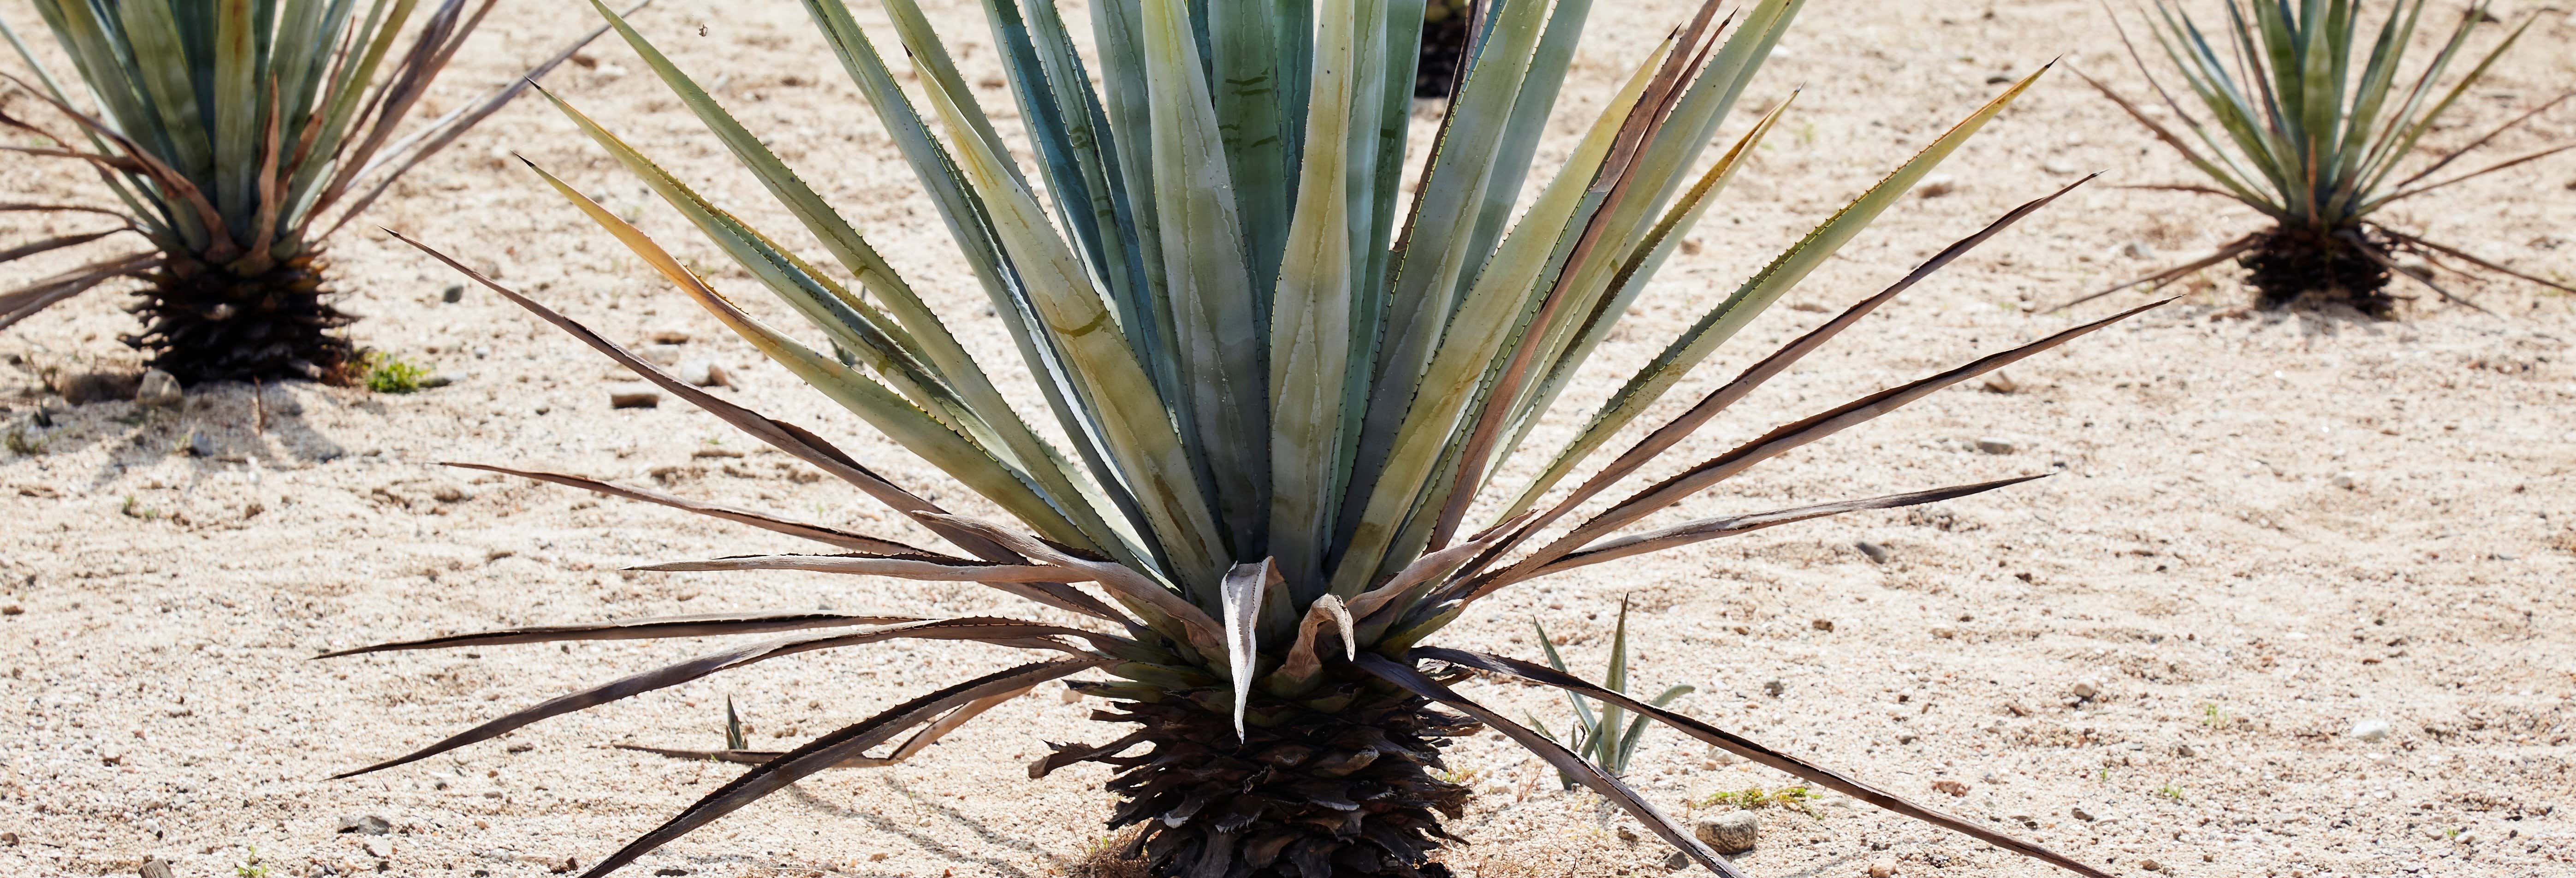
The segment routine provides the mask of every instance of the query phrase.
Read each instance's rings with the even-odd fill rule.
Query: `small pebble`
[[[188,441],[187,450],[191,456],[202,458],[213,457],[217,450],[214,442],[210,436],[200,430],[192,433]]]
[[[1774,679],[1764,682],[1762,689],[1767,694],[1776,697],[1782,695],[1785,690],[1785,685],[1783,681]]]
[[[722,367],[710,361],[701,359],[688,359],[679,361],[673,370],[673,374],[684,382],[693,386],[704,387],[729,385],[729,377]]]
[[[177,380],[169,373],[156,369],[149,369],[144,372],[138,384],[133,397],[138,404],[151,407],[176,407],[184,401],[183,392]]]
[[[2133,240],[2126,243],[2122,249],[2122,254],[2128,258],[2137,259],[2150,259],[2159,255],[2157,248],[2141,240]]]
[[[461,284],[453,284],[444,288],[441,295],[441,301],[448,304],[460,303],[466,288]]]
[[[391,823],[380,816],[372,815],[354,815],[342,817],[336,830],[340,833],[353,833],[367,835],[384,835],[391,831]]]
[[[2082,167],[2074,162],[2066,160],[2051,160],[2043,163],[2043,169],[2050,174],[2064,176],[2077,174],[2082,172]]]
[[[2071,688],[2071,693],[2078,699],[2091,700],[2100,694],[2099,686],[2091,680],[2078,680]]]
[[[612,391],[609,396],[612,407],[618,409],[643,408],[657,408],[662,394],[657,390],[628,390],[626,391]]]
[[[424,377],[417,384],[422,389],[433,389],[451,386],[464,380],[464,376],[460,373],[450,372],[441,372]]]
[[[1989,454],[2006,455],[2014,453],[2017,449],[2016,444],[2006,439],[1990,437],[1975,439],[1974,446],[1978,451]]]
[[[2163,867],[2159,861],[2152,859],[2145,859],[2140,861],[2139,865],[2141,869],[2148,871],[2162,871]]]
[[[1889,561],[1892,554],[1889,549],[1877,543],[1866,541],[1855,542],[1855,548],[1875,563],[1885,563]]]
[[[157,856],[147,856],[138,871],[139,878],[173,878],[174,873],[169,862]]]
[[[2337,489],[2352,490],[2356,488],[2356,478],[2351,472],[2335,474],[2330,480],[2330,484]]]
[[[653,330],[648,333],[647,340],[652,343],[673,345],[684,344],[690,340],[690,335],[685,329],[676,327],[664,327]]]
[[[2350,729],[2351,736],[2364,741],[2375,742],[2385,739],[2391,731],[2391,723],[2380,719],[2363,719],[2355,722]]]
[[[1866,873],[1872,878],[1889,878],[1897,874],[1898,866],[1897,861],[1891,858],[1882,858],[1871,863]]]
[[[660,366],[670,367],[680,362],[683,349],[676,344],[664,343],[655,343],[643,346],[637,353],[640,358]]]
[[[1697,821],[1694,825],[1694,836],[1718,853],[1730,855],[1750,850],[1757,845],[1759,834],[1759,822],[1753,814],[1737,811]]]
[[[1663,861],[1662,866],[1669,871],[1681,871],[1690,867],[1691,861],[1687,854],[1677,850],[1669,854]]]
[[[1811,621],[1811,628],[1818,631],[1831,632],[1835,630],[1835,624],[1832,620],[1820,618]]]
[[[2092,822],[2098,819],[2096,815],[2081,806],[2070,807],[2069,814],[2079,820],[2088,822]]]

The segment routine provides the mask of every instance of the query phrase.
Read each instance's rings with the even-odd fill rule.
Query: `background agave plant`
[[[1589,9],[1587,0],[1498,2],[1427,156],[1419,199],[1398,199],[1420,3],[1359,0],[1194,6],[1181,0],[1101,0],[1090,5],[1096,58],[1080,54],[1052,2],[985,4],[1051,206],[1041,198],[912,0],[882,4],[937,118],[936,133],[840,0],[804,5],[933,200],[1035,378],[1061,436],[1051,441],[1005,402],[982,366],[859,232],[635,29],[616,23],[636,52],[849,273],[856,289],[728,214],[565,102],[566,116],[830,341],[814,347],[754,318],[630,223],[540,168],[539,176],[711,314],[800,378],[1006,512],[1017,526],[960,516],[875,474],[813,432],[759,415],[674,378],[565,316],[417,245],[660,386],[907,515],[954,546],[949,552],[561,473],[482,467],[724,518],[837,546],[844,553],[742,556],[644,567],[667,571],[802,570],[983,583],[1050,609],[1034,618],[929,619],[762,612],[517,629],[366,647],[352,652],[535,642],[837,629],[730,649],[559,697],[362,771],[401,765],[588,707],[785,655],[906,638],[959,639],[1057,654],[932,691],[781,754],[725,752],[759,765],[591,868],[597,876],[798,779],[835,766],[884,764],[1044,682],[1099,671],[1068,686],[1111,703],[1094,717],[1135,728],[1097,746],[1056,745],[1031,777],[1087,760],[1115,768],[1113,826],[1141,825],[1129,849],[1162,875],[1442,875],[1428,859],[1469,792],[1432,775],[1445,739],[1484,724],[1621,806],[1711,871],[1738,874],[1619,780],[1564,747],[1449,688],[1472,673],[1519,677],[1612,704],[1811,782],[2090,875],[2085,865],[1541,664],[1424,643],[1478,601],[1533,577],[1832,514],[1960,498],[2034,476],[1630,530],[1652,514],[1769,459],[2108,324],[2085,325],[1815,414],[1611,503],[1593,503],[1738,400],[1920,280],[2065,191],[2027,203],[1753,366],[1604,464],[1586,463],[1679,379],[1877,216],[2038,78],[2036,72],[1960,122],[1748,279],[1603,403],[1528,483],[1502,488],[1494,476],[1788,106],[1784,100],[1697,174],[1698,157],[1799,7],[1797,0],[1762,0],[1721,23],[1712,1],[1643,60],[1517,220],[1512,214]]]
[[[35,75],[36,84],[7,77],[60,115],[77,134],[65,134],[0,111],[0,125],[39,136],[41,145],[0,147],[20,155],[83,162],[98,171],[117,205],[7,203],[0,212],[56,211],[103,215],[121,223],[112,228],[27,242],[0,251],[1,263],[131,232],[145,238],[151,249],[100,260],[0,295],[0,329],[119,276],[144,279],[152,286],[135,310],[147,326],[123,341],[151,353],[152,365],[187,381],[281,377],[346,378],[357,353],[337,330],[355,319],[328,304],[319,258],[322,241],[368,207],[402,175],[521,93],[525,77],[398,139],[394,134],[496,1],[445,0],[424,11],[418,0],[280,0],[256,3],[203,0],[32,0],[94,99],[95,110],[78,109],[62,83],[3,22],[0,31]],[[529,78],[549,71],[604,27],[531,70]],[[406,30],[413,34],[408,49],[393,52]]]
[[[2250,206],[2275,221],[2272,228],[2236,238],[2211,255],[2091,294],[2068,305],[2139,286],[2160,284],[2240,256],[2265,307],[2281,307],[2310,294],[2385,316],[2395,303],[2384,291],[2391,275],[2393,249],[2414,252],[2441,266],[2446,257],[2572,293],[2576,288],[2538,278],[2372,220],[2372,214],[2399,201],[2576,148],[2576,143],[2549,147],[2427,183],[2456,160],[2576,94],[2561,94],[2454,149],[2423,150],[2423,137],[2539,17],[2534,12],[2445,90],[2438,84],[2481,23],[2497,21],[2486,2],[2470,6],[2430,61],[2407,82],[2400,72],[2426,3],[2396,1],[2375,29],[2366,30],[2358,0],[2229,0],[2219,45],[2186,13],[2159,0],[2149,18],[2149,33],[2211,122],[2205,124],[2160,84],[2132,42],[2129,55],[2189,135],[2188,140],[2097,79],[2084,79],[2189,161],[2211,183],[2149,187],[2222,196]],[[2415,273],[2402,272],[2448,301],[2477,307]],[[2420,151],[2433,153],[2430,161],[2401,176],[2400,167]]]

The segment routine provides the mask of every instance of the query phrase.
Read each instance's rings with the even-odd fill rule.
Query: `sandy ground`
[[[2536,876],[2576,871],[2570,732],[2575,732],[2576,308],[2527,284],[2461,282],[2501,318],[2426,304],[2396,323],[2232,313],[2247,295],[2227,272],[2209,272],[2182,303],[2010,370],[2017,393],[1962,388],[1759,469],[1667,516],[1715,514],[2063,468],[2054,479],[1936,507],[1811,523],[1530,584],[1455,628],[1446,642],[1536,657],[1528,620],[1546,620],[1587,674],[1598,671],[1617,599],[1634,596],[1639,687],[1694,683],[1683,708],[1767,742],[2135,876],[2149,860],[2181,876]],[[818,607],[891,614],[1027,613],[993,591],[794,574],[637,574],[629,563],[802,547],[786,538],[653,508],[439,467],[447,459],[555,467],[920,538],[860,497],[682,405],[611,411],[612,366],[482,290],[442,303],[454,276],[368,227],[337,239],[333,252],[360,342],[430,363],[457,383],[407,397],[298,385],[198,387],[176,413],[111,402],[64,410],[0,466],[0,873],[127,874],[155,855],[184,877],[233,876],[254,850],[271,875],[535,876],[594,861],[740,770],[611,750],[611,743],[717,747],[724,700],[738,703],[757,743],[783,746],[1015,658],[986,647],[892,645],[788,659],[556,721],[411,766],[343,782],[328,775],[416,747],[517,705],[714,648],[706,643],[528,646],[309,662],[326,648],[506,625],[729,609]],[[1805,83],[1797,108],[1564,408],[1578,413],[1768,255],[2016,74],[2056,56],[2135,89],[2098,7],[2066,3],[1815,3],[1745,102],[1748,112]],[[1041,742],[1111,738],[1051,683],[902,767],[819,776],[645,858],[632,875],[1077,875],[1105,840],[1098,768],[1024,779]],[[520,103],[415,175],[370,218],[437,243],[623,340],[670,328],[739,377],[730,398],[821,431],[882,471],[968,512],[989,511],[726,337],[503,156],[516,149],[636,217],[688,259],[722,262],[542,104]],[[1818,408],[2110,310],[2039,316],[2028,309],[2201,251],[2252,227],[2250,213],[2182,196],[2094,185],[1934,278],[1674,453],[1674,468]],[[923,200],[794,3],[663,0],[641,23],[875,238],[979,350],[1009,350]],[[1908,200],[1672,395],[1685,400],[1994,215],[2094,167],[2125,183],[2181,180],[2182,168],[2071,77],[2052,76],[1947,166],[1955,193]],[[1663,856],[1514,748],[1481,736],[1456,746],[1453,765],[1481,791],[1447,862],[1467,875],[1616,875],[1660,871]],[[1763,843],[1738,862],[1756,876],[1855,876],[1885,858],[1907,875],[2040,875],[2046,867],[1830,796],[1812,815],[1765,808]],[[2547,276],[2576,277],[2576,162],[2560,160],[2464,185],[2393,211],[2390,220]],[[618,46],[549,83],[767,229],[794,229]],[[119,296],[94,294],[0,337],[0,417],[21,428],[47,399],[34,370],[121,367]],[[2454,144],[2565,87],[2576,72],[2576,23],[2551,12],[2435,139]],[[572,4],[508,3],[442,85],[433,111],[494,83],[586,20]],[[1677,815],[1711,793],[1790,782],[1655,731],[1631,778]],[[1568,131],[1681,7],[1665,2],[1604,5],[1562,111]],[[975,80],[997,68],[974,3],[933,3]],[[56,199],[93,195],[78,176],[10,159],[0,188]],[[1475,683],[1469,692],[1560,725],[1564,704],[1538,689]],[[2576,136],[2576,107],[2559,107],[2502,145],[2511,153]],[[85,227],[21,214],[0,220],[0,241]],[[7,286],[92,253],[0,269]],[[345,819],[373,815],[389,834],[338,833]],[[0,16],[36,34],[32,10],[13,3]],[[716,282],[760,299],[729,265]]]

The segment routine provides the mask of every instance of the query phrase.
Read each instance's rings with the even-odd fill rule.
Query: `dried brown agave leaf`
[[[945,711],[1001,694],[1022,692],[1038,684],[1109,663],[1112,659],[1086,658],[1028,664],[989,674],[917,697],[861,722],[828,734],[755,768],[683,810],[679,815],[586,870],[582,878],[598,878],[682,835],[807,776],[838,765],[902,731],[920,724]]]
[[[899,542],[855,533],[825,525],[780,518],[763,513],[565,473],[535,470],[524,470],[478,463],[448,462],[446,466],[487,471],[569,486],[610,496],[657,504],[860,551],[887,554],[931,554],[922,549]]]
[[[1980,826],[1971,821],[1910,802],[1894,794],[1690,718],[1542,665],[1499,656],[1456,649],[1417,647],[1408,656],[1529,680],[1596,698],[1654,718],[1692,736],[1756,762],[1846,794],[1886,810],[1966,834],[2008,850],[2094,878],[2111,878],[2106,873],[2043,847]]]

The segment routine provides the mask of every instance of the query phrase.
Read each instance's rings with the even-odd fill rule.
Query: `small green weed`
[[[2168,782],[2157,789],[2154,793],[2178,803],[2184,800],[2184,794],[2182,788]]]
[[[122,499],[119,511],[126,516],[146,521],[157,520],[162,514],[156,509],[142,505],[133,495],[125,495]]]
[[[2223,710],[2213,703],[2204,703],[2202,724],[2210,728],[2225,728],[2229,723],[2229,718]]]
[[[249,847],[243,861],[235,867],[236,878],[270,878],[270,869],[260,859],[254,847]]]
[[[369,390],[377,393],[408,394],[422,389],[422,381],[431,375],[427,367],[380,351],[368,351],[362,360],[361,366],[365,373],[365,384]]]
[[[1809,803],[1818,796],[1807,786],[1792,786],[1769,791],[1756,786],[1740,790],[1717,792],[1691,803],[1694,808],[1726,807],[1751,810],[1775,806],[1803,812],[1811,816],[1820,816]]]
[[[0,444],[5,444],[7,451],[24,456],[33,456],[43,453],[48,440],[41,434],[26,424],[13,425],[4,438],[0,436]]]

